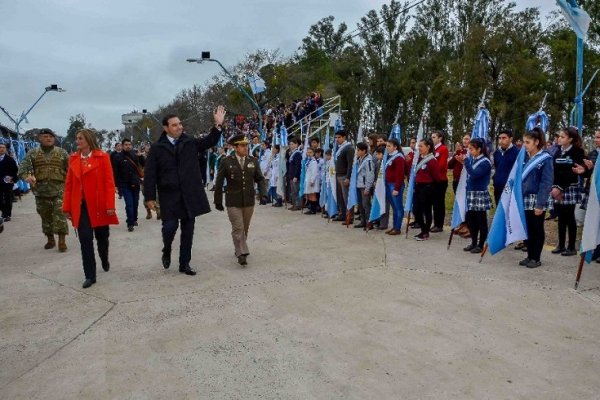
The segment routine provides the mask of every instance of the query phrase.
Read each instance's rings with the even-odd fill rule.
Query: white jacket
[[[279,172],[280,154],[276,154],[270,160],[268,164],[268,171],[269,177],[268,175],[269,183],[270,187],[277,187],[279,178]]]
[[[317,161],[312,157],[308,162],[305,173],[304,190],[304,194],[320,193],[320,179],[319,166]]]

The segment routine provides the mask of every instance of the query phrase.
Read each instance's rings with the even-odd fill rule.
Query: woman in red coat
[[[110,267],[108,259],[109,237],[109,225],[119,223],[115,212],[115,187],[110,159],[108,155],[100,149],[95,133],[88,129],[82,129],[76,133],[77,152],[71,155],[66,179],[63,203],[63,211],[72,222],[73,227],[77,230],[81,247],[83,267],[86,278],[82,288],[87,288],[96,282],[96,263],[93,242],[95,236],[103,269],[107,272]]]

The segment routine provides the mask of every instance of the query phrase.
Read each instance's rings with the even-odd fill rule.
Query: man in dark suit
[[[18,167],[14,159],[7,154],[7,144],[0,142],[0,210],[5,221],[10,221],[12,212],[13,200],[13,187],[18,179],[17,175]]]
[[[210,208],[203,184],[199,162],[199,153],[211,147],[216,145],[221,135],[221,126],[225,117],[225,108],[219,105],[213,114],[214,126],[206,137],[197,139],[184,133],[182,123],[176,115],[171,114],[164,117],[162,122],[164,130],[158,141],[152,144],[145,166],[145,174],[144,195],[147,207],[154,210],[156,206],[157,190],[160,198],[162,223],[163,248],[162,263],[164,268],[169,268],[171,261],[171,246],[178,228],[181,223],[181,239],[179,259],[179,271],[188,275],[197,274],[190,266],[195,217],[210,212]]]
[[[254,183],[258,184],[261,198],[266,201],[267,195],[267,183],[261,171],[258,159],[248,155],[248,141],[243,134],[232,137],[229,142],[235,148],[235,153],[227,157],[220,163],[215,185],[214,200],[215,208],[220,211],[224,211],[222,199],[224,181],[227,180],[226,199],[227,213],[232,226],[232,237],[235,249],[235,254],[238,259],[238,263],[243,266],[248,264],[246,259],[249,254],[248,246],[246,241],[255,203],[255,194]]]

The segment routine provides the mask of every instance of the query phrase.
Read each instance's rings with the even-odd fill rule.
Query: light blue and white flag
[[[309,132],[307,132],[305,136],[304,147],[303,145],[302,154],[301,174],[300,178],[299,197],[302,198],[304,194],[305,183],[307,163],[307,152],[309,145]],[[301,137],[303,129],[301,125]]]
[[[451,228],[456,229],[465,221],[466,217],[467,199],[466,186],[468,174],[467,173],[466,168],[463,168],[459,181],[456,192],[451,222]],[[485,143],[489,143],[488,134],[490,117],[489,112],[485,107],[481,106],[479,109],[475,119],[471,139],[479,138],[484,140]]]
[[[557,0],[557,4],[568,23],[576,34],[578,38],[585,40],[591,23],[591,18],[587,12],[577,5],[576,1],[572,0]]]
[[[330,218],[337,214],[337,202],[336,181],[335,164],[333,158],[326,163],[327,174],[327,203],[326,207],[327,213]]]
[[[388,154],[386,149],[382,160],[379,173],[375,185],[374,193],[372,201],[371,212],[369,218],[369,222],[375,221],[385,214],[386,206],[385,172],[386,165],[388,161]],[[401,129],[399,124],[394,124],[391,130],[389,137],[399,140],[401,135]]]
[[[288,145],[288,133],[285,124],[282,124],[279,131],[280,135],[280,146],[283,147],[287,147]]]
[[[329,126],[327,126],[326,131],[325,139],[323,147],[323,153],[330,149],[330,142],[331,138],[330,137],[330,133]]]
[[[334,134],[343,129],[343,124],[342,120],[341,115],[339,115],[335,122],[334,130]]]
[[[547,132],[550,124],[549,118],[547,114],[543,111],[539,111],[530,115],[527,121],[526,126],[527,131],[530,131],[537,126],[539,126],[545,134]]]
[[[266,89],[266,84],[264,80],[257,74],[248,77],[248,82],[251,88],[253,94],[259,94],[265,91]]]
[[[358,158],[355,153],[352,168],[350,182],[348,195],[347,206],[347,210],[351,210],[358,204],[357,191],[357,186],[358,164]]]
[[[596,161],[596,162],[591,180],[590,190],[584,223],[581,244],[581,254],[584,255],[587,262],[591,262],[593,253],[595,249],[600,243],[600,159]]]
[[[523,147],[520,151],[509,175],[508,180],[501,196],[500,203],[493,219],[487,241],[490,253],[493,255],[499,252],[512,243],[527,239],[527,229],[525,219],[524,203],[522,190],[523,172],[523,168],[525,157],[525,148]],[[528,163],[529,167],[537,164],[536,157]],[[549,153],[541,152],[537,155],[547,154]]]
[[[408,215],[412,210],[414,197],[414,192],[416,177],[417,167],[419,156],[418,151],[419,150],[415,149],[415,153],[413,158],[407,191],[407,196],[406,200],[405,211]],[[416,143],[418,144],[423,138],[424,134],[424,116],[421,120],[417,133]]]

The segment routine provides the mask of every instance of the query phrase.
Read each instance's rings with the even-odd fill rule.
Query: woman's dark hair
[[[431,134],[439,137],[442,144],[445,144],[445,136],[443,132],[439,131],[436,131]]]
[[[387,140],[387,142],[392,144],[393,145],[400,151],[402,151],[398,140],[394,138],[391,138]]]
[[[325,152],[325,155],[332,155],[332,151],[331,149],[327,149]]]
[[[433,141],[429,138],[422,138],[420,142],[427,146],[429,150],[428,153],[433,153],[434,149]]]
[[[470,141],[469,146],[473,146],[477,149],[481,150],[481,154],[487,157],[488,155],[488,148],[487,144],[485,140],[481,138],[475,138]]]
[[[274,145],[273,148],[279,152],[280,150],[280,145],[278,144]]]
[[[529,131],[524,134],[524,137],[528,137],[533,140],[538,140],[538,146],[537,144],[538,149],[542,149],[546,144],[545,137],[545,135],[543,131],[540,127],[534,127],[533,129]]]
[[[560,130],[563,132],[570,138],[572,139],[572,143],[573,147],[577,148],[581,148],[582,146],[582,139],[576,127],[567,127]]]
[[[385,152],[385,148],[384,146],[380,146],[376,148],[375,152],[377,153],[384,154]]]

